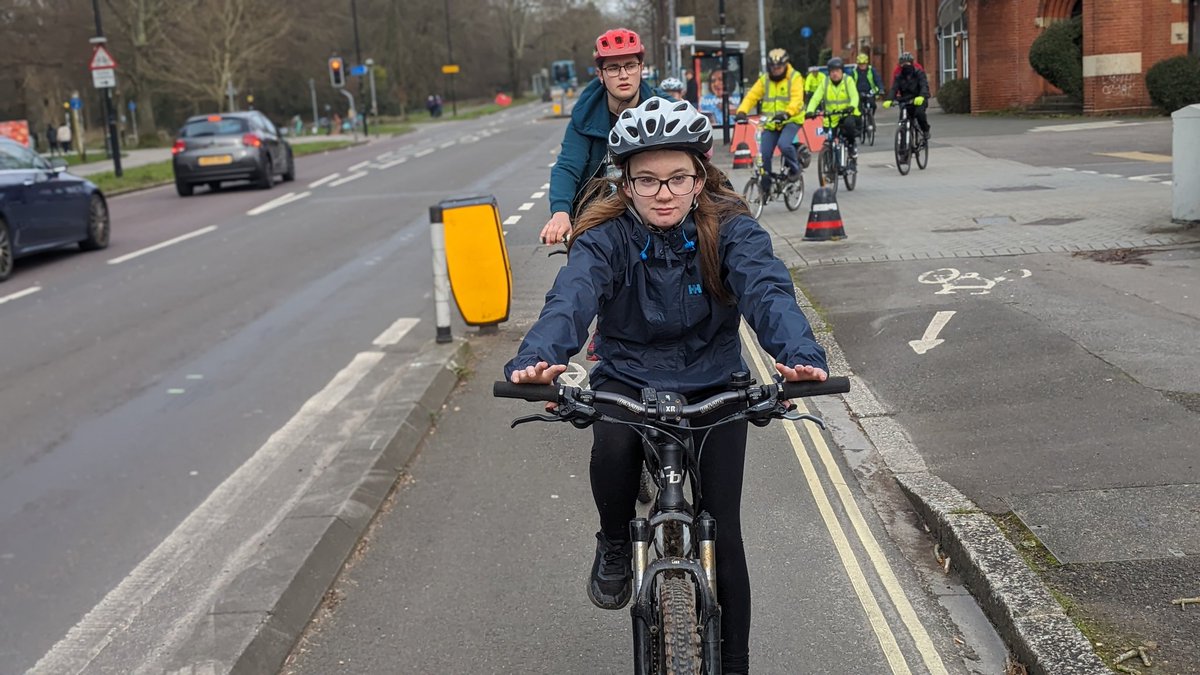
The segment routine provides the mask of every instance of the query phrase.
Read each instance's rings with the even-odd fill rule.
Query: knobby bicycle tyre
[[[843,178],[847,191],[852,191],[856,188],[857,172],[857,165],[852,172],[848,167],[843,176]]]
[[[756,174],[749,179],[743,190],[742,194],[750,210],[752,215],[755,219],[759,218],[763,210],[764,204],[763,193],[759,176]]]
[[[827,141],[826,146],[822,149],[822,153],[819,162],[819,171],[820,185],[823,187],[830,187],[836,195],[838,185],[838,181],[836,161],[831,143]]]
[[[873,110],[863,116],[865,130],[865,139],[868,145],[874,146],[876,133],[875,124],[875,116]]]
[[[802,204],[805,194],[805,189],[803,175],[801,174],[795,181],[787,185],[784,192],[784,201],[786,208],[790,211],[796,211]]]
[[[907,175],[911,167],[911,154],[908,145],[908,140],[905,127],[901,126],[896,130],[895,145],[895,156],[897,169],[901,175]]]
[[[927,139],[926,141],[923,137],[915,151],[917,164],[920,170],[927,169],[929,149]]]
[[[695,589],[690,579],[682,575],[671,575],[662,576],[658,584],[658,607],[660,614],[660,648],[658,673],[665,675],[699,675],[702,668],[701,641],[697,626]]]
[[[653,500],[656,487],[647,467],[643,464],[637,499],[641,504],[648,504]]]

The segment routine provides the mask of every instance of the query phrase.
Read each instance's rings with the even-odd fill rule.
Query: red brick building
[[[901,51],[911,51],[928,72],[932,89],[951,79],[970,77],[973,112],[1034,106],[1045,96],[1061,93],[1033,71],[1027,58],[1032,41],[1051,23],[1075,16],[1083,17],[1084,113],[1089,114],[1136,112],[1151,107],[1143,76],[1151,66],[1166,58],[1198,51],[1197,36],[1200,32],[1199,0],[831,0],[830,46],[836,54],[852,60],[858,52],[868,52],[887,80]]]

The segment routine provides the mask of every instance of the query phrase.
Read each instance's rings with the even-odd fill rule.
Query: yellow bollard
[[[562,110],[562,106],[558,103],[554,103],[552,109],[554,115],[560,115]]]
[[[450,286],[456,303],[465,323],[476,326],[490,326],[508,319],[511,296],[511,271],[501,222],[495,197],[487,196],[443,200],[433,209],[443,225],[445,256]]]

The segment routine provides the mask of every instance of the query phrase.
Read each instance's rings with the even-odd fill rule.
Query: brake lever
[[[510,425],[510,428],[514,428],[519,425],[527,423],[540,421],[547,422],[557,422],[562,421],[559,416],[548,414],[538,414],[519,417],[513,420]]]
[[[556,255],[566,255],[569,253],[565,247],[561,249],[555,249],[550,251],[546,256],[549,257]]]
[[[825,422],[822,419],[806,413],[799,413],[797,408],[788,409],[781,417],[791,421],[809,421],[814,423],[822,430],[826,430]]]

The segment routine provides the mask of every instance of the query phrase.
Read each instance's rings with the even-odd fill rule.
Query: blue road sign
[[[128,109],[132,112],[136,110],[136,102],[133,100],[129,100],[128,103]]]
[[[359,64],[361,65],[355,65],[350,68],[350,75],[355,76],[362,76],[367,74],[367,66]]]
[[[72,97],[70,100],[70,106],[72,110],[80,110],[82,107],[82,102],[81,98],[77,97]]]
[[[813,31],[809,26],[804,26],[801,30],[801,37],[805,39],[811,38]]]

